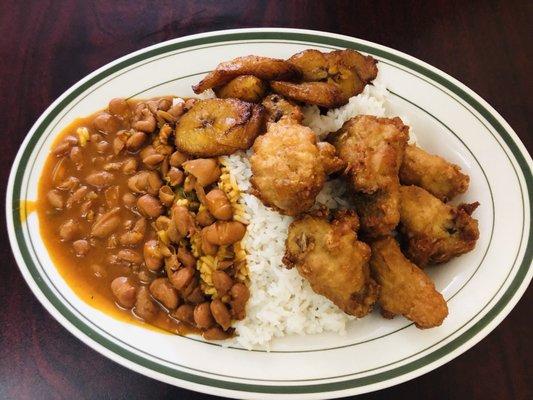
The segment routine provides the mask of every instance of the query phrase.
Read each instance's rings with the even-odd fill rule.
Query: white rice
[[[237,343],[248,349],[257,348],[269,350],[272,339],[291,334],[301,335],[328,332],[345,333],[347,323],[355,318],[347,315],[326,298],[315,293],[311,288],[308,282],[299,275],[296,269],[288,270],[282,264],[288,227],[294,218],[282,215],[265,206],[254,196],[250,194],[250,184],[249,180],[252,175],[249,162],[251,150],[247,153],[237,153],[225,158],[225,162],[243,194],[243,202],[250,222],[243,243],[248,255],[247,260],[249,270],[251,299],[248,301],[246,319],[235,323]],[[337,130],[349,119],[358,114],[367,114],[382,117],[387,116],[388,93],[379,73],[373,85],[368,85],[360,95],[352,97],[346,105],[321,116],[317,106],[304,107],[304,124],[312,128],[319,138],[323,139],[329,133]],[[350,206],[343,196],[346,187],[337,180],[328,181],[317,198],[317,203],[324,205],[331,209]]]

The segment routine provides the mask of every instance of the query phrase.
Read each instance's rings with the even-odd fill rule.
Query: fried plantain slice
[[[265,95],[268,88],[268,85],[262,80],[252,75],[243,75],[235,78],[230,81],[225,85],[214,88],[214,91],[218,98],[234,98],[249,102],[256,103],[260,102]]]
[[[356,72],[340,64],[333,64],[328,71],[330,75],[327,80],[328,83],[336,85],[341,91],[343,95],[343,105],[348,102],[350,97],[357,95],[363,91],[366,83],[362,81]]]
[[[264,110],[262,106],[234,99],[208,99],[196,101],[190,110],[180,118],[176,126],[175,135],[176,146],[179,150],[194,156],[209,157],[232,154],[236,151],[248,149],[262,129],[264,120]]]
[[[295,83],[279,81],[273,81],[270,84],[273,91],[290,99],[301,102],[328,108],[335,108],[345,104],[347,100],[341,89],[334,84],[323,82],[309,82]]]
[[[293,123],[300,124],[303,119],[303,114],[299,106],[287,100],[280,95],[276,94],[271,94],[263,99],[262,104],[265,109],[267,122],[277,123],[275,122],[288,123]]]
[[[285,60],[250,55],[243,57],[239,57],[229,61],[220,63],[217,67],[196,85],[193,86],[193,90],[197,95],[208,89],[220,86],[241,75],[251,75],[264,80],[291,80],[300,78],[301,73],[297,67]]]
[[[341,64],[350,69],[355,71],[360,78],[366,83],[367,83],[375,79],[378,73],[377,62],[372,56],[366,56],[354,50],[347,49],[345,50],[338,50],[328,53],[328,58],[335,63]]]
[[[323,53],[317,50],[309,49],[293,55],[287,60],[302,71],[302,80],[307,82],[320,81],[326,80],[328,77],[328,61],[326,57],[327,53]]]
[[[305,82],[319,82],[326,83],[339,89],[342,97],[337,97],[337,101],[328,104],[342,105],[347,103],[350,97],[354,96],[362,92],[366,84],[375,78],[377,74],[377,70],[376,61],[370,56],[365,56],[353,50],[341,50],[328,53],[323,53],[317,50],[310,49],[296,54],[289,58],[289,61],[302,71],[302,80]],[[330,106],[321,104],[315,102],[300,100],[310,93],[302,90],[309,89],[307,85],[297,91],[293,88],[292,94],[298,93],[298,99],[295,97],[290,97],[295,100],[303,101],[309,104],[315,104],[330,108]],[[334,89],[324,89],[324,85],[321,85],[319,90],[318,87],[312,87],[315,97],[319,97],[323,103],[328,103],[323,101],[325,97],[323,92],[327,91],[331,92]]]

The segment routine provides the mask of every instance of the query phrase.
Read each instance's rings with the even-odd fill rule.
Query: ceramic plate
[[[13,165],[7,191],[7,221],[12,248],[21,271],[31,289],[47,310],[69,331],[92,348],[124,366],[153,378],[196,391],[238,398],[317,398],[346,396],[381,389],[419,376],[453,359],[477,343],[499,324],[521,297],[532,277],[531,197],[533,193],[532,161],[518,137],[500,115],[472,91],[451,77],[423,62],[397,51],[359,39],[322,32],[282,29],[247,29],[206,33],[168,41],[125,56],[92,73],[64,93],[39,118],[26,137]],[[221,61],[250,54],[285,58],[308,47],[323,50],[350,48],[375,56],[391,94],[390,109],[407,118],[420,144],[430,152],[435,152],[460,165],[471,176],[471,188],[460,201],[479,201],[481,206],[475,214],[479,221],[481,234],[475,250],[441,267],[428,269],[430,274],[448,302],[449,315],[441,327],[420,331],[403,318],[383,320],[378,313],[351,323],[345,335],[325,334],[302,337],[288,337],[274,342],[270,352],[252,351],[205,342],[195,337],[183,337],[162,333],[113,319],[81,301],[58,274],[40,237],[37,217],[34,213],[21,223],[26,200],[35,200],[40,172],[54,137],[72,120],[100,109],[113,97],[148,97],[166,94],[192,96],[191,86]]]

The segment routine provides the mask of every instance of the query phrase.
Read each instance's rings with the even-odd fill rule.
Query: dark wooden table
[[[10,167],[19,145],[39,114],[61,93],[89,72],[118,57],[151,44],[189,34],[219,29],[264,26],[308,28],[346,34],[383,44],[415,56],[451,74],[480,94],[504,116],[531,151],[533,144],[532,62],[533,8],[531,1],[371,1],[201,1],[164,2],[88,1],[15,1],[1,0],[0,6],[0,125],[2,132],[0,187],[5,188]],[[0,399],[155,398],[199,399],[208,397],[155,381],[126,369],[103,357],[73,337],[46,312],[26,286],[11,254],[6,232],[4,228],[0,232],[0,256],[2,261],[0,295]],[[361,397],[367,399],[431,398],[436,399],[533,399],[533,343],[532,316],[533,292],[530,288],[517,306],[500,326],[475,347],[446,365],[415,380]],[[4,212],[0,217],[5,227]]]

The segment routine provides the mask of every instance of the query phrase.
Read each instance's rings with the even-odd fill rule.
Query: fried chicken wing
[[[456,207],[446,204],[425,190],[416,186],[401,186],[400,191],[400,215],[401,219],[400,228],[406,247],[406,255],[419,266],[446,262],[452,258],[470,251],[474,248],[479,235],[478,221],[470,216],[480,203],[463,204]]]
[[[193,86],[193,90],[197,95],[208,89],[223,85],[235,78],[242,75],[252,75],[263,80],[290,80],[297,79],[302,75],[297,67],[285,60],[249,55],[250,56],[239,57],[232,60],[220,63],[216,68],[200,81],[197,85]]]
[[[296,267],[301,276],[307,279],[315,292],[324,296],[329,299],[347,314],[363,317],[369,313],[378,296],[379,287],[370,276],[369,266],[370,252],[369,246],[357,239],[358,220],[356,214],[352,211],[343,211],[337,212],[333,220],[329,222],[327,210],[323,209],[313,214],[305,214],[294,221],[290,226],[286,246],[286,252],[282,262],[289,268]]]
[[[331,142],[337,150],[338,156],[348,164],[344,174],[353,193],[358,214],[361,220],[362,231],[368,236],[375,237],[386,235],[395,228],[399,221],[399,182],[398,173],[409,135],[409,127],[403,124],[400,118],[379,118],[374,116],[360,115],[349,120],[332,137]]]
[[[324,185],[326,178],[326,171],[339,162],[333,154],[326,156],[325,152],[321,153],[317,145],[316,136],[311,129],[297,124],[273,123],[268,126],[267,133],[257,138],[253,147],[254,153],[250,159],[253,176],[250,180],[253,186],[255,195],[260,198],[265,205],[272,207],[287,215],[295,215],[307,211],[314,205],[316,197]]]
[[[390,185],[371,194],[361,193],[357,193],[353,194],[353,200],[355,208],[360,216],[362,228],[362,232],[368,238],[375,238],[388,235],[397,226],[400,219],[399,206],[399,183],[391,182]]]
[[[447,304],[443,297],[435,288],[434,284],[424,271],[408,260],[402,253],[396,240],[391,237],[387,237],[372,243],[371,247],[372,253],[370,263],[372,275],[381,288],[378,301],[385,317],[391,317],[396,314],[402,315],[415,323],[418,328],[425,329],[441,325],[448,314]]]
[[[415,185],[423,188],[444,202],[448,201],[457,195],[467,191],[469,184],[469,177],[461,172],[460,167],[447,161],[443,158],[439,156],[430,154],[415,145],[408,145],[400,169],[400,180],[403,185]]]
[[[175,144],[178,149],[189,154],[202,157],[208,157],[231,154],[238,150],[245,150],[249,148],[264,126],[264,110],[262,106],[245,102],[235,99],[208,99],[196,101],[190,110],[185,113],[178,121],[175,131]]]
[[[345,168],[346,164],[343,160],[336,156],[336,150],[334,146],[329,143],[325,142],[318,142],[317,145],[319,152],[319,162],[322,164],[327,175],[329,175],[339,171]]]

